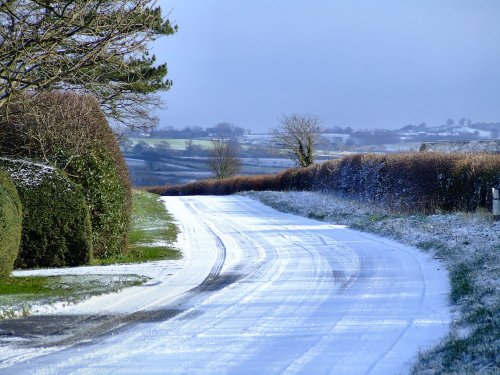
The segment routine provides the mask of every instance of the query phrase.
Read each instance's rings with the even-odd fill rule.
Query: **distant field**
[[[189,139],[160,138],[140,138],[136,137],[127,139],[134,145],[144,142],[152,147],[167,142],[171,150],[180,151],[174,155],[158,155],[157,158],[146,160],[142,156],[131,153],[125,155],[133,185],[138,187],[151,186],[184,184],[213,177],[213,175],[208,167],[206,156],[183,156],[181,151],[186,150],[186,145]],[[284,150],[275,157],[241,157],[242,165],[241,175],[252,175],[276,173],[293,166],[293,162],[285,156]],[[324,160],[335,159],[345,155],[345,152],[331,152],[318,150],[318,160]],[[206,150],[211,148],[211,141],[204,139],[192,140],[192,144]],[[242,144],[241,149],[245,151],[252,146]]]
[[[141,142],[144,142],[151,146],[156,146],[154,145],[160,144],[167,141],[171,149],[178,150],[186,150],[186,144],[190,139],[183,139],[161,138],[127,138],[132,142],[133,146]],[[201,146],[202,148],[206,149],[210,147],[211,142],[207,140],[192,140],[193,145]]]
[[[213,175],[208,167],[206,158],[200,157],[183,157],[173,158],[163,157],[152,162],[137,158],[126,158],[126,162],[128,166],[133,185],[136,186],[154,186],[170,184],[171,185],[183,184],[213,177]],[[243,158],[241,174],[246,175],[276,173],[293,165],[289,159],[279,158]]]
[[[165,138],[128,138],[132,143],[133,147],[134,146],[142,141],[153,147],[158,144],[160,144],[164,142],[168,142],[170,149],[175,150],[186,150],[186,145],[189,139]],[[200,146],[203,149],[209,149],[211,146],[211,141],[207,140],[193,139],[192,144],[196,146]],[[242,150],[246,150],[248,146],[246,145],[241,145]]]
[[[186,150],[186,145],[189,139],[165,138],[128,138],[129,141],[131,141],[133,146],[141,142],[144,142],[153,147],[164,142],[168,142],[169,146],[172,150]],[[352,152],[332,151],[317,149],[317,155],[320,156],[336,158],[344,156]],[[211,141],[207,140],[193,139],[192,142],[193,145],[199,146],[203,149],[209,149],[211,146]],[[283,154],[287,151],[285,149],[276,150],[279,154]],[[243,150],[247,150],[249,146],[244,144],[240,146]]]

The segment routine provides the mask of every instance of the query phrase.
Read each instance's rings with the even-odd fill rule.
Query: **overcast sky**
[[[168,107],[158,113],[162,126],[184,127],[189,126],[209,127],[221,122],[228,122],[256,132],[275,126],[279,115],[295,112],[314,114],[320,118],[324,126],[350,126],[354,128],[398,128],[409,123],[418,124],[424,121],[431,125],[443,124],[447,118],[493,122],[500,121],[500,0],[492,0],[245,0],[159,0],[165,14],[171,10],[170,19],[179,25],[179,33],[155,42],[153,51],[161,62],[166,61],[174,84],[170,92],[161,93]]]

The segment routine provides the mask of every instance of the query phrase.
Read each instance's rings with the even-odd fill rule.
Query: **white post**
[[[493,215],[495,219],[500,219],[500,190],[496,188],[492,188],[493,198]]]

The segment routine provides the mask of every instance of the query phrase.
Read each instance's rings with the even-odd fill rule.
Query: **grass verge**
[[[158,260],[171,259],[179,259],[181,256],[179,250],[175,249],[172,244],[177,238],[178,230],[174,222],[172,217],[165,208],[162,202],[158,200],[159,195],[150,193],[144,191],[134,190],[133,197],[131,223],[131,230],[129,236],[129,246],[126,252],[123,254],[104,259],[95,259],[90,263],[93,265],[105,265],[119,263],[134,263]]]
[[[17,277],[0,278],[0,319],[4,319],[30,315],[33,310],[43,306],[48,306],[60,303],[69,304],[75,303],[93,296],[115,292],[127,287],[140,285],[147,281],[147,277],[135,275],[61,275],[57,276],[37,276]]]
[[[366,231],[389,237],[431,253],[445,264],[449,272],[451,289],[449,300],[454,319],[452,323],[449,335],[436,346],[418,355],[412,369],[412,374],[500,374],[500,278],[500,221],[492,221],[492,214],[482,211],[474,213],[455,213],[443,215],[395,215],[389,210],[355,201],[329,195],[309,192],[254,192],[249,195],[278,210],[345,225],[355,229]]]

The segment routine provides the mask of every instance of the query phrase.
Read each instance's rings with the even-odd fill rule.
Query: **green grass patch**
[[[462,298],[472,294],[474,290],[473,281],[473,272],[469,266],[464,263],[460,263],[451,269],[450,274],[450,278],[452,290],[451,289],[450,298],[451,302],[455,304]]]
[[[127,251],[123,254],[105,259],[94,259],[91,264],[98,265],[120,263],[130,263],[170,259],[179,259],[181,256],[179,251],[171,245],[176,240],[178,232],[177,226],[173,223],[173,217],[169,214],[164,205],[159,199],[159,195],[150,193],[144,191],[134,190],[133,193],[132,206],[131,229],[129,236],[129,245]]]
[[[33,305],[48,305],[60,302],[69,303],[75,303],[93,296],[116,292],[124,288],[128,287],[141,285],[149,279],[147,277],[135,275],[97,275],[72,275],[50,276],[38,276],[16,277],[0,278],[0,319],[11,318],[17,316],[29,315]]]
[[[43,294],[47,291],[48,277],[9,277],[0,279],[0,296],[20,294]]]
[[[368,216],[368,220],[374,222],[386,220],[389,217],[386,215],[384,215],[376,213],[373,213]]]
[[[443,251],[448,247],[444,243],[438,240],[424,240],[426,241],[421,241],[417,243],[416,242],[416,246],[423,250],[430,250],[432,249],[436,251]]]
[[[151,261],[171,259],[179,259],[181,258],[180,254],[178,250],[174,248],[162,246],[136,246],[125,254],[105,259],[100,260],[96,260],[92,262],[93,264],[106,265],[120,263],[134,263]]]
[[[127,286],[132,286],[139,285],[146,281],[147,277],[132,275],[62,275],[60,276],[36,276],[14,277],[4,278],[0,279],[0,299],[6,296],[14,296],[19,295],[28,296],[32,295],[35,296],[44,295],[48,297],[65,297],[69,295],[75,296],[91,294],[93,295],[112,290],[114,291],[123,287],[122,282]],[[108,283],[110,287],[104,285]]]

